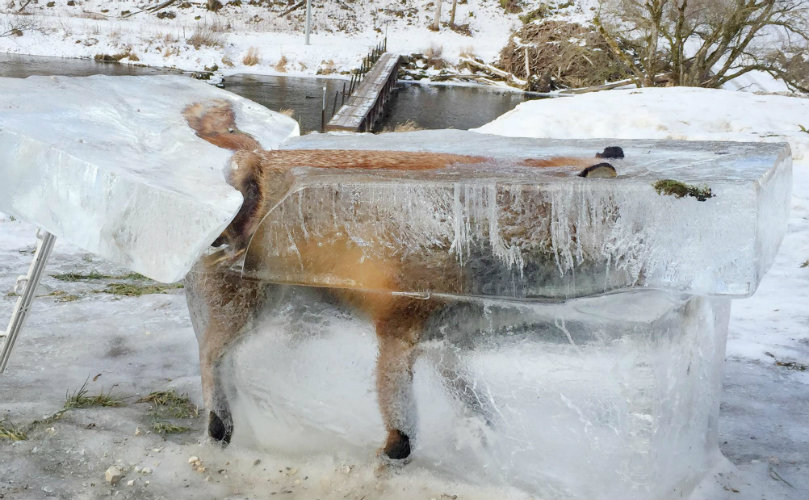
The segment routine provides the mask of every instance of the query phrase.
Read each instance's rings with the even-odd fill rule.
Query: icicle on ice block
[[[362,268],[384,261],[393,272],[380,291],[528,299],[562,299],[633,288],[656,288],[703,295],[747,296],[753,293],[764,271],[770,266],[785,229],[791,183],[791,161],[787,144],[604,140],[569,141],[508,138],[458,131],[430,131],[403,134],[299,137],[282,146],[286,149],[358,149],[443,152],[487,158],[484,163],[421,171],[356,171],[296,168],[285,197],[268,213],[253,237],[244,265],[244,275],[274,282],[360,289],[380,289],[380,283],[363,280]],[[567,166],[538,168],[520,165],[520,159],[559,157],[591,158],[614,142],[624,148],[625,159],[609,160],[617,170],[617,179],[578,178]],[[675,180],[674,187],[708,188],[711,194],[679,197],[657,182]],[[325,257],[340,255],[339,265]]]
[[[0,78],[0,210],[42,227],[54,235],[157,280],[171,282],[182,278],[196,259],[229,223],[241,204],[241,196],[226,184],[223,171],[231,154],[198,138],[182,116],[183,108],[201,100],[225,100],[230,102],[240,126],[270,148],[300,131],[294,120],[200,81],[181,76],[118,77],[96,76],[90,77],[31,77],[26,79]]]

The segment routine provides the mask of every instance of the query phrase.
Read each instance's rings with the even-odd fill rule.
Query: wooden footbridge
[[[366,132],[371,131],[378,119],[382,117],[385,105],[389,98],[397,79],[399,64],[399,55],[383,52],[367,72],[360,71],[361,79],[352,80],[348,95],[344,94],[343,103],[325,127],[325,131],[341,131]]]

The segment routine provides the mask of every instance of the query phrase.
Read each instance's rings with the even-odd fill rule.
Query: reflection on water
[[[88,76],[98,74],[115,76],[134,75],[182,74],[181,72],[168,69],[137,66],[126,64],[97,62],[93,60],[83,59],[34,56],[0,53],[0,76],[4,77],[23,78],[34,75]]]
[[[477,127],[512,109],[526,98],[523,94],[499,91],[478,87],[452,86],[435,86],[400,83],[392,96],[387,112],[380,125],[382,129],[391,130],[398,125],[411,121],[417,128],[430,129],[448,128],[463,129]],[[326,89],[326,120],[331,116],[335,101],[335,94],[347,84],[346,80],[317,78],[247,75],[233,75],[225,79],[223,88],[275,110],[293,110],[293,116],[300,124],[302,133],[320,129],[324,86]],[[0,54],[0,76],[22,78],[34,75],[86,76],[100,74],[116,76],[132,75],[183,74],[174,70],[113,63],[103,63],[85,59],[73,59],[7,54]],[[338,97],[337,108],[341,104]]]
[[[385,128],[391,128],[409,121],[424,129],[440,129],[444,128],[467,129],[481,126],[515,107],[526,99],[525,94],[499,91],[478,87],[454,86],[435,86],[412,84],[402,84],[390,102],[389,115],[385,120]]]

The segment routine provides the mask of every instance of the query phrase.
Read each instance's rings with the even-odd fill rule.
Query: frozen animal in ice
[[[268,284],[244,277],[230,267],[245,255],[251,238],[263,217],[287,193],[294,180],[293,168],[299,166],[328,169],[395,170],[435,170],[458,164],[475,165],[491,160],[483,157],[440,153],[361,150],[261,150],[257,141],[237,128],[233,111],[225,100],[193,104],[184,110],[185,117],[198,136],[214,144],[234,151],[227,181],[242,193],[244,199],[242,207],[231,223],[213,245],[223,249],[201,259],[185,280],[189,303],[202,303],[206,309],[204,316],[192,308],[192,318],[199,342],[204,403],[209,415],[208,434],[215,440],[229,443],[233,430],[233,423],[218,371],[220,358],[252,321],[262,306]],[[421,256],[417,259],[361,258],[346,236],[336,232],[322,241],[296,248],[298,257],[308,268],[319,271],[339,268],[350,275],[358,289],[333,289],[330,293],[366,316],[375,327],[379,350],[376,369],[377,399],[388,437],[380,453],[391,459],[406,459],[410,454],[415,428],[415,409],[412,396],[413,368],[417,352],[416,348],[426,321],[443,305],[439,300],[416,298],[388,293],[383,290],[409,290],[417,280],[421,288],[461,272],[456,260],[448,254]],[[593,165],[593,158],[554,157],[520,160],[519,164],[531,167],[572,166],[570,174],[585,177],[616,177],[615,168],[604,162]],[[623,158],[622,148],[612,146],[598,154],[597,158]],[[263,252],[251,249],[247,258],[260,259]]]

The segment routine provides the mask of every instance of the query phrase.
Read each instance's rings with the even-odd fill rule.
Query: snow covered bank
[[[179,2],[151,12],[142,9],[155,7],[162,2],[88,0],[30,3],[18,14],[23,1],[10,1],[0,6],[0,35],[18,28],[16,33],[0,37],[0,52],[65,57],[91,58],[102,54],[123,56],[120,62],[198,71],[216,66],[221,73],[286,74],[293,75],[338,74],[357,67],[370,48],[387,36],[389,50],[405,54],[430,52],[455,64],[462,53],[492,61],[505,44],[512,29],[520,23],[517,14],[506,14],[497,0],[472,0],[458,3],[455,16],[456,24],[468,26],[471,37],[443,26],[437,33],[428,29],[436,13],[431,0],[373,0],[365,2],[314,2],[311,45],[304,45],[304,8],[297,8],[286,15],[287,3],[230,2],[215,13],[207,9],[205,2]],[[444,6],[443,22],[449,19],[449,6]],[[570,10],[584,13],[584,8],[573,6]],[[526,2],[528,8],[536,2]],[[246,58],[251,52],[255,59]]]
[[[526,102],[476,131],[509,136],[560,138],[642,138],[696,140],[789,142],[795,162],[809,160],[809,133],[802,131],[800,127],[809,128],[809,98],[763,95],[741,92],[685,87],[632,89],[593,93],[557,99]]]

